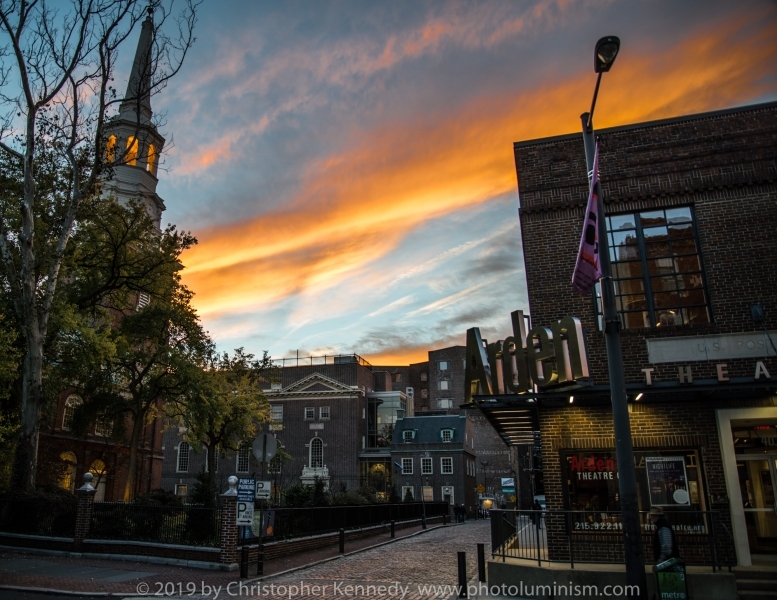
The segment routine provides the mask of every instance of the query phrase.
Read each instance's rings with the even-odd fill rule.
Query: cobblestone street
[[[267,578],[252,585],[262,585],[254,594],[245,594],[240,597],[270,598],[274,599],[289,598],[291,586],[301,586],[302,581],[311,588],[293,598],[373,598],[378,600],[398,598],[413,600],[424,598],[450,598],[457,581],[457,551],[467,552],[467,574],[469,580],[477,576],[477,543],[484,543],[487,560],[490,552],[490,521],[470,521],[464,525],[441,528],[377,548],[283,575]],[[389,588],[394,584],[394,588],[379,592],[380,585]],[[317,595],[313,586],[319,586]]]

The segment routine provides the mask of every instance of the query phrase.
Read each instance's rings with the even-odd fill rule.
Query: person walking
[[[676,539],[671,526],[662,508],[658,507],[652,507],[649,513],[649,518],[655,529],[653,544],[654,554],[656,558],[656,563],[660,563],[670,558],[680,558],[679,551]]]
[[[458,524],[460,521],[460,511],[459,506],[458,504],[454,504],[454,513],[456,521]]]
[[[533,515],[533,521],[536,525],[538,529],[542,529],[542,507],[536,498],[533,505],[533,510],[535,511]]]

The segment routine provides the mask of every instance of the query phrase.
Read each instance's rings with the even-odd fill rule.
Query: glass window
[[[438,390],[440,390],[445,391],[450,389],[450,381],[448,380],[442,380],[438,381]]]
[[[126,164],[132,166],[136,166],[137,162],[138,150],[138,141],[136,137],[130,136],[127,140],[125,160]]]
[[[453,461],[451,457],[441,457],[441,474],[453,474]]]
[[[250,461],[251,446],[247,443],[243,443],[240,447],[238,451],[236,470],[239,473],[249,473]]]
[[[114,162],[115,158],[115,153],[116,149],[117,139],[115,135],[110,135],[107,140],[106,145],[106,162],[110,163]]]
[[[69,396],[65,402],[63,413],[62,428],[64,430],[69,430],[72,428],[72,424],[76,408],[82,405],[82,400],[76,395]]]
[[[406,430],[404,431],[403,432],[403,441],[407,443],[412,442],[413,438],[413,433],[415,433],[411,430]]]
[[[315,419],[315,408],[313,407],[305,407],[304,412],[304,419],[307,420],[311,420]]]
[[[708,296],[706,292],[700,256],[693,226],[693,213],[690,206],[641,212],[635,214],[609,216],[607,220],[616,302],[624,328],[661,327],[694,323],[706,323],[710,321]],[[601,328],[601,289],[597,282],[595,294],[597,314]]]
[[[188,472],[189,465],[189,461],[190,445],[184,441],[179,444],[178,451],[177,472]]]
[[[271,405],[271,413],[270,415],[271,421],[278,423],[283,421],[283,405],[277,404],[279,405]]]
[[[420,375],[420,379],[423,383],[424,382],[428,380],[428,375],[426,372],[422,372]]]
[[[401,382],[402,380],[402,378],[401,373],[395,373],[393,377],[394,382]]]
[[[452,441],[453,435],[453,430],[449,429],[443,429],[441,433],[442,441],[446,443],[448,443]]]
[[[413,458],[402,458],[402,474],[413,474]]]
[[[368,448],[389,447],[397,420],[397,410],[406,410],[406,398],[399,392],[391,394],[381,394],[375,397],[368,397],[368,435],[367,444]]]
[[[180,497],[184,499],[187,495],[187,485],[185,484],[176,484],[175,489],[175,494]]]
[[[402,486],[402,501],[414,501],[414,490],[413,486]]]
[[[321,468],[324,466],[323,459],[323,441],[319,438],[315,438],[311,441],[310,448],[310,468]]]
[[[428,389],[425,388],[421,390],[421,397],[423,398],[427,398],[428,396]]]
[[[424,475],[429,475],[433,474],[433,458],[421,458],[421,473]]]
[[[153,174],[156,172],[156,167],[158,156],[156,148],[154,144],[149,144],[148,150],[147,163],[147,171]]]
[[[447,409],[452,408],[453,403],[452,399],[448,398],[442,398],[437,400],[438,408],[443,409]]]
[[[320,407],[319,413],[320,419],[329,419],[330,417],[330,407],[328,406],[323,406],[325,407]]]
[[[449,370],[450,366],[450,365],[449,361],[438,361],[438,369],[441,371],[445,371]]]

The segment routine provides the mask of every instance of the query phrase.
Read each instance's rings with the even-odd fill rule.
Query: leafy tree
[[[392,503],[398,503],[402,500],[397,490],[396,485],[397,484],[392,484],[389,495],[389,502]]]
[[[261,385],[276,377],[276,369],[267,353],[259,360],[239,347],[231,356],[227,353],[211,355],[204,366],[191,381],[191,385],[185,394],[173,399],[167,406],[167,413],[177,418],[186,429],[185,437],[195,448],[201,445],[208,449],[206,474],[215,474],[217,450],[221,449],[237,451],[243,442],[254,437],[259,425],[269,421],[269,405]]]
[[[312,486],[307,485],[300,482],[288,487],[283,494],[286,506],[294,508],[309,506],[312,496],[313,490]]]
[[[330,503],[330,498],[326,488],[326,484],[324,480],[315,476],[309,503],[310,506],[319,507],[328,506]]]
[[[213,476],[208,471],[207,473],[204,469],[195,474],[196,481],[192,488],[192,492],[189,497],[190,502],[194,504],[201,504],[207,506],[215,506],[218,493],[218,489]]]
[[[77,226],[83,203],[99,195],[99,186],[114,166],[128,162],[127,152],[106,153],[107,129],[120,101],[137,104],[165,85],[178,71],[193,40],[195,5],[186,0],[184,10],[174,13],[176,40],[165,36],[162,27],[171,15],[171,2],[130,0],[71,0],[70,5],[34,1],[0,0],[0,37],[6,37],[0,48],[0,163],[12,163],[17,174],[12,183],[2,182],[6,190],[13,188],[13,194],[3,193],[0,202],[3,213],[0,219],[0,257],[3,267],[3,292],[11,298],[25,348],[21,393],[20,426],[14,470],[19,484],[30,490],[35,484],[40,411],[42,406],[45,347],[50,331],[65,254]],[[154,42],[146,63],[155,67],[154,73],[143,73],[143,85],[135,85],[134,96],[119,98],[112,86],[119,52],[137,23],[144,18],[148,5],[157,11]]]

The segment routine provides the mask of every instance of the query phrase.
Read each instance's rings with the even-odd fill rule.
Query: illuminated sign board
[[[513,336],[487,345],[481,337],[479,328],[472,328],[467,331],[465,382],[466,401],[471,402],[474,395],[522,394],[532,390],[534,384],[542,389],[552,385],[571,383],[589,376],[588,362],[581,322],[576,317],[566,317],[548,327],[537,326],[526,333],[523,311],[515,311],[511,313]]]

